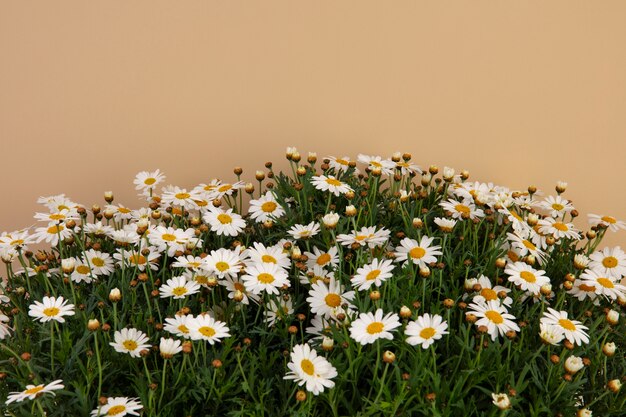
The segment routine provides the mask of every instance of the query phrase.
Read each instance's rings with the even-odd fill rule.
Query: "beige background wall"
[[[267,160],[281,161],[286,146],[295,145],[302,151],[317,151],[320,156],[366,153],[388,155],[397,150],[412,152],[420,166],[436,165],[470,169],[473,178],[521,189],[532,183],[550,192],[558,179],[571,183],[567,195],[583,213],[596,212],[626,219],[626,116],[626,1],[611,1],[335,1],[178,1],[36,2],[24,0],[0,2],[0,176],[2,180],[0,231],[30,226],[37,196],[64,192],[83,204],[101,203],[101,191],[114,189],[118,202],[137,207],[132,181],[136,171],[159,168],[166,172],[169,183],[188,187],[215,177],[231,179],[232,166],[242,165],[249,175]],[[625,245],[624,233],[611,236],[607,243]]]

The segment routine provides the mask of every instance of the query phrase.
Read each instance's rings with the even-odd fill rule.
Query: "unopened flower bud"
[[[353,217],[356,216],[357,212],[357,210],[355,206],[354,205],[350,205],[346,207],[345,211],[345,215],[349,217]]]
[[[506,259],[502,258],[498,258],[497,260],[496,258],[495,264],[496,268],[500,269],[504,269],[506,265]]]
[[[75,267],[75,259],[73,258],[66,258],[61,261],[61,265],[62,271],[66,274],[70,274],[74,271]]]
[[[564,366],[565,370],[568,374],[573,375],[580,371],[584,366],[582,359],[580,357],[574,356],[573,355],[568,357],[565,361]]]
[[[339,220],[339,216],[337,213],[331,212],[323,216],[322,221],[325,227],[329,229],[335,229]]]
[[[306,401],[307,395],[307,393],[303,390],[298,390],[296,394],[296,399],[298,402],[302,402]]]
[[[559,181],[557,181],[557,183],[555,187],[555,189],[559,195],[566,191],[568,184],[567,182]]]
[[[243,301],[244,297],[244,295],[242,291],[238,290],[237,289],[233,295],[233,299],[235,302],[239,302]]]
[[[614,342],[608,342],[603,345],[602,351],[606,356],[610,357],[614,355],[616,350],[616,346]]]
[[[617,325],[620,317],[619,312],[616,311],[611,309],[606,314],[606,319],[609,324],[613,326]]]
[[[618,379],[612,379],[614,380],[610,380],[607,384],[607,387],[610,391],[614,393],[618,393],[620,391],[622,384],[620,380]]]
[[[410,318],[412,316],[412,312],[410,308],[404,305],[403,305],[400,310],[400,317],[406,319]]]
[[[112,302],[116,302],[120,301],[122,297],[121,294],[120,290],[117,288],[112,288],[109,295],[109,300]]]
[[[370,300],[375,301],[379,300],[381,296],[380,292],[377,290],[373,290],[375,291],[371,291],[369,296],[370,298]]]
[[[413,218],[412,222],[412,226],[417,229],[421,229],[423,226],[424,225],[422,220],[419,218]]]
[[[388,350],[383,353],[383,362],[391,364],[391,363],[395,362],[396,359],[396,355],[392,352]]]
[[[111,203],[114,199],[113,192],[111,191],[105,191],[104,194],[104,198],[106,202]]]
[[[90,319],[88,322],[87,326],[88,330],[93,331],[95,331],[99,329],[100,327],[100,322],[96,319]]]
[[[322,342],[322,348],[323,350],[328,352],[333,350],[334,346],[334,341],[332,338],[325,336],[324,335]]]
[[[501,410],[505,410],[510,408],[511,407],[511,403],[509,398],[507,394],[505,393],[492,393],[493,404],[499,409]]]

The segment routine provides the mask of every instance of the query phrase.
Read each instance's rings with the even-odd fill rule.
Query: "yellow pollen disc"
[[[595,286],[588,285],[584,284],[580,284],[578,288],[582,291],[589,292],[595,292],[596,289]]]
[[[504,322],[504,320],[501,314],[496,311],[493,310],[489,310],[485,312],[485,316],[491,321],[496,324],[500,324]]]
[[[235,282],[233,286],[234,286],[235,290],[242,291],[240,292],[245,293],[246,290],[245,287],[242,283],[236,282]]]
[[[568,231],[569,229],[567,225],[561,222],[555,222],[553,225],[554,228],[560,231]]]
[[[92,264],[97,267],[101,267],[104,266],[105,263],[104,260],[98,257],[94,257],[91,261]]]
[[[131,210],[127,208],[123,207],[119,207],[118,210],[118,212],[125,214],[127,214],[131,212]]]
[[[217,187],[214,185],[206,185],[204,188],[205,191],[211,191],[215,189]]]
[[[333,293],[329,293],[324,299],[326,304],[330,307],[336,308],[336,307],[340,306],[341,302],[341,297],[337,294]]]
[[[266,202],[261,205],[261,209],[262,211],[267,213],[271,213],[275,211],[277,207],[277,205],[276,203],[272,201],[267,201],[269,202]]]
[[[301,362],[301,368],[305,373],[309,375],[313,375],[315,370],[314,364],[309,360],[304,358]]]
[[[231,224],[232,222],[232,217],[226,214],[222,214],[224,213],[217,215],[217,219],[220,223],[225,224]]]
[[[529,283],[535,283],[536,281],[536,276],[532,273],[528,271],[523,271],[520,273],[520,277],[524,280]]]
[[[134,340],[127,340],[122,343],[122,344],[124,347],[126,349],[130,351],[137,349],[138,345]]]
[[[205,200],[192,200],[200,207],[204,207],[208,205],[208,202]]]
[[[496,293],[493,289],[487,288],[482,288],[480,294],[486,301],[490,301],[495,300],[498,298]]]
[[[16,246],[21,245],[25,242],[24,241],[23,239],[18,239],[10,242],[11,247],[12,246]]]
[[[382,167],[382,164],[376,161],[370,161],[370,165],[377,167]]]
[[[340,186],[342,185],[341,181],[338,180],[333,178],[327,178],[326,180],[327,184],[334,186]]]
[[[603,221],[610,224],[615,224],[617,222],[616,218],[615,218],[611,216],[604,216],[600,219]]]
[[[175,198],[182,200],[190,198],[190,194],[185,192],[183,192],[175,194]]]
[[[36,394],[40,392],[44,389],[44,385],[42,384],[26,390],[25,389],[24,394],[30,394],[28,395]]]
[[[523,240],[522,242],[525,247],[533,251],[535,251],[537,249],[535,245],[531,242],[527,240]]]
[[[52,220],[62,220],[66,218],[66,216],[62,214],[52,214],[48,217]]]
[[[426,327],[420,331],[419,336],[424,339],[429,339],[433,337],[436,333],[435,329],[431,327]]]
[[[366,239],[370,236],[366,235],[357,235],[355,238],[356,241],[361,241]]]
[[[199,284],[207,284],[208,282],[208,277],[203,275],[196,275],[195,277],[195,281]]]
[[[67,206],[62,204],[57,207],[57,210],[61,211],[63,210],[67,210],[71,209]]]
[[[514,262],[516,262],[519,258],[519,257],[514,251],[510,250],[507,252],[507,256]]]
[[[179,325],[177,329],[181,332],[185,334],[187,334],[189,333],[189,329],[184,325]]]
[[[188,291],[186,287],[177,287],[173,289],[172,292],[174,295],[179,296],[186,294]]]
[[[343,159],[336,159],[335,162],[339,163],[337,164],[345,165],[349,165],[349,162]]]
[[[367,333],[371,334],[375,334],[383,332],[384,326],[382,322],[373,322],[368,325],[366,329]]]
[[[176,240],[176,236],[172,234],[168,233],[166,233],[161,236],[162,240],[172,242]]]
[[[555,203],[551,206],[554,210],[559,211],[560,211],[564,209],[564,206],[560,204],[556,203]]]
[[[270,263],[277,264],[277,261],[273,256],[269,255],[266,254],[261,257],[262,262],[266,263]]]
[[[615,286],[613,282],[610,279],[602,277],[603,278],[597,278],[596,281],[601,285],[606,288],[614,288]]]
[[[572,331],[576,331],[576,327],[570,320],[566,319],[560,319],[558,322],[560,326],[567,330]]]
[[[218,189],[218,191],[223,193],[229,191],[232,187],[232,185],[228,184],[227,184],[220,186]]]
[[[258,281],[264,284],[268,284],[272,283],[275,279],[272,274],[266,273],[262,273],[257,276]]]
[[[126,407],[122,405],[115,405],[108,410],[107,415],[114,416],[120,414],[125,411],[126,411]]]
[[[607,256],[609,257],[605,257],[602,261],[603,266],[607,268],[614,268],[618,265],[618,261],[615,257],[611,256]]]
[[[78,265],[80,266],[76,267],[76,271],[80,274],[84,275],[89,274],[90,270],[86,265]]]
[[[382,272],[379,270],[372,270],[365,277],[367,281],[375,280],[380,274]]]
[[[326,265],[327,263],[331,261],[331,256],[327,253],[323,253],[318,257],[316,261],[317,265],[322,266]]]
[[[424,256],[426,252],[423,248],[419,247],[414,247],[416,248],[412,248],[409,252],[410,257],[413,259],[420,259]]]
[[[201,334],[207,337],[211,337],[215,335],[216,334],[215,330],[211,327],[205,326],[201,327],[198,330]]]
[[[129,258],[129,262],[132,264],[138,265],[142,265],[146,263],[146,259],[143,255],[139,255],[135,254],[136,255],[131,255]]]
[[[200,267],[201,264],[198,262],[189,262],[187,267],[190,268],[196,268]]]
[[[173,207],[172,210],[172,214],[177,215],[182,215],[183,212],[181,208],[179,207]]]
[[[58,315],[60,311],[58,308],[54,307],[50,307],[43,310],[43,312],[46,316],[53,317]]]
[[[455,204],[455,209],[457,212],[464,213],[469,215],[470,213],[470,209],[468,206],[461,204],[457,204],[456,206]]]
[[[218,271],[223,272],[230,268],[229,264],[221,261],[216,263],[215,267]]]
[[[144,179],[144,184],[147,185],[153,185],[156,181],[156,179],[152,177]]]
[[[48,234],[56,234],[64,230],[64,227],[61,225],[56,225],[48,228],[47,231]]]

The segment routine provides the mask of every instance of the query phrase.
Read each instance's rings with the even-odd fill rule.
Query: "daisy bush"
[[[226,179],[215,179],[186,188],[166,184],[162,171],[141,171],[133,182],[144,204],[136,209],[117,203],[112,192],[104,192],[104,202],[86,207],[61,194],[38,199],[42,206],[34,227],[0,234],[0,255],[6,267],[0,298],[0,396],[4,416],[418,416],[623,416],[626,398],[620,386],[626,375],[626,330],[623,309],[626,304],[626,255],[621,248],[600,246],[605,233],[626,230],[626,223],[608,214],[590,214],[582,230],[575,205],[564,196],[568,184],[560,182],[548,196],[532,186],[523,191],[469,180],[469,172],[431,166],[423,171],[408,155],[317,158],[312,152],[305,160],[294,147],[287,149],[288,173],[275,172],[271,162],[247,180],[239,167]]]

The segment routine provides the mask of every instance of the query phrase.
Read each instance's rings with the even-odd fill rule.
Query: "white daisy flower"
[[[149,239],[151,244],[157,247],[160,252],[167,251],[169,257],[173,257],[177,251],[184,251],[188,242],[195,236],[195,231],[192,227],[185,230],[172,227],[157,226],[149,230]]]
[[[434,219],[434,223],[438,225],[440,230],[444,232],[452,232],[452,231],[455,226],[457,222],[456,220],[437,217]]]
[[[245,187],[245,182],[241,181],[234,183],[223,183],[218,180],[213,180],[210,184],[204,187],[205,190],[208,194],[208,200],[214,200],[221,199],[225,196],[230,196],[236,191]]]
[[[313,252],[303,252],[308,258],[306,262],[307,267],[311,269],[315,266],[324,267],[328,267],[332,269],[339,264],[338,254],[338,250],[336,246],[332,246],[328,251],[323,251],[317,248],[318,247],[313,247]]]
[[[551,325],[540,323],[540,336],[543,341],[548,344],[555,345],[559,345],[564,338],[564,334],[559,326]]]
[[[182,337],[188,339],[191,337],[190,326],[191,322],[195,318],[191,315],[176,315],[172,318],[165,318],[164,330],[176,336]]]
[[[120,331],[115,331],[114,338],[115,342],[108,343],[119,353],[128,353],[132,357],[138,358],[142,350],[151,348],[151,346],[148,342],[149,340],[146,334],[139,330],[134,328],[125,328]]]
[[[0,236],[0,248],[18,248],[27,249],[29,244],[35,243],[35,240],[33,236],[31,236],[28,229],[16,231],[9,233],[3,232]]]
[[[514,231],[521,232],[525,232],[531,228],[525,220],[525,219],[520,216],[514,209],[510,209],[506,207],[501,208],[497,211],[504,216],[511,224]],[[503,222],[499,218],[499,223]]]
[[[403,161],[399,161],[394,164],[396,164],[395,168],[400,170],[402,175],[406,176],[412,174],[422,174],[422,170],[418,165],[408,162]]]
[[[44,296],[42,302],[36,301],[29,306],[29,316],[33,317],[41,322],[46,322],[52,320],[62,323],[66,322],[63,316],[71,316],[75,314],[73,304],[67,304],[68,301],[61,296],[57,298],[53,297]]]
[[[246,249],[243,254],[246,259],[245,263],[249,266],[261,263],[266,263],[275,264],[284,269],[288,270],[291,266],[291,261],[288,255],[281,246],[277,245],[267,247],[263,244],[259,242],[254,242],[253,246]]]
[[[136,268],[140,271],[145,271],[147,266],[149,266],[151,270],[158,270],[158,260],[160,257],[159,253],[152,247],[148,247],[148,254],[144,255],[140,252],[134,249],[130,250],[124,250],[123,248],[119,248],[116,253],[113,254],[113,258],[117,260],[117,264],[121,267],[132,268]]]
[[[560,330],[567,340],[574,344],[581,345],[584,343],[589,343],[589,335],[583,331],[589,329],[578,321],[568,319],[568,313],[565,311],[558,311],[548,307],[548,311],[544,312],[543,316],[540,320],[540,323],[546,325],[551,325],[555,326]]]
[[[196,208],[196,204],[194,200],[201,200],[203,196],[195,191],[188,191],[185,189],[174,186],[166,191],[163,192],[161,198],[161,204],[163,207],[172,206],[178,206],[188,210],[192,210]]]
[[[55,393],[52,391],[63,389],[64,385],[62,384],[63,380],[56,380],[48,384],[31,385],[27,385],[25,390],[20,392],[10,392],[7,397],[7,401],[4,403],[8,405],[13,402],[19,402],[23,401],[27,399],[32,400],[46,393],[51,393],[54,397]]]
[[[416,321],[409,322],[405,330],[405,334],[408,336],[406,342],[413,346],[421,344],[423,349],[427,349],[431,345],[437,340],[441,339],[443,335],[449,333],[447,330],[448,326],[441,316],[435,314],[431,316],[428,312],[423,315],[418,317]]]
[[[410,262],[412,262],[420,267],[424,267],[433,262],[437,262],[436,255],[442,255],[441,248],[440,246],[430,246],[435,239],[432,237],[422,236],[422,237],[419,243],[415,240],[408,238],[404,238],[396,248],[395,257],[396,255],[395,261],[400,262],[404,261],[404,265]]]
[[[523,231],[517,231],[513,233],[507,233],[508,240],[512,248],[514,248],[517,254],[521,257],[525,256],[529,254],[533,255],[539,264],[544,264],[547,254],[537,247],[532,240],[536,233],[531,229],[527,229]]]
[[[580,233],[578,229],[576,229],[572,223],[566,223],[550,217],[539,220],[538,224],[539,228],[539,232],[545,234],[551,234],[555,239],[559,239],[563,237],[576,240],[580,240]]]
[[[379,156],[370,156],[362,154],[357,155],[357,160],[362,163],[367,164],[369,169],[380,169],[384,175],[393,175],[396,163],[389,159],[384,160]]]
[[[169,359],[178,353],[182,351],[181,341],[170,338],[165,338],[161,337],[160,342],[159,348],[160,354],[164,359]]]
[[[345,313],[346,309],[354,308],[350,302],[354,299],[355,291],[345,291],[344,285],[332,278],[327,286],[323,281],[319,281],[313,284],[309,292],[309,296],[306,300],[310,306],[311,312],[326,317],[324,318],[336,317],[338,313]]]
[[[62,209],[64,210],[49,212],[51,213],[36,213],[34,217],[36,220],[49,223],[51,225],[56,224],[63,223],[71,219],[75,220],[80,217],[75,209]]]
[[[243,304],[248,305],[250,300],[255,301],[253,302],[258,303],[260,298],[259,296],[254,294],[250,291],[247,288],[244,281],[241,278],[237,277],[226,276],[224,279],[219,281],[219,284],[225,286],[229,292],[227,297],[233,300],[238,290],[244,298],[240,302]]]
[[[599,300],[597,300],[596,285],[587,281],[586,282],[581,279],[576,279],[571,290],[567,291],[568,294],[571,295],[581,301],[585,300],[587,298],[593,300],[595,305],[599,305]]]
[[[498,285],[494,286],[489,278],[481,274],[477,279],[477,283],[482,287],[478,294],[473,297],[473,301],[477,303],[486,303],[490,301],[498,301],[510,308],[513,301],[511,297],[507,297],[502,300],[498,297],[498,293],[502,292],[509,293],[511,289]]]
[[[93,270],[85,263],[81,260],[76,260],[75,267],[73,271],[70,276],[70,279],[74,282],[79,283],[81,282],[90,283],[98,277]]]
[[[305,385],[306,390],[317,396],[319,393],[323,392],[325,388],[333,388],[335,384],[331,379],[337,376],[337,370],[323,357],[318,355],[307,343],[295,345],[291,353],[291,360],[287,365],[290,370],[284,377],[284,379],[293,380],[300,386]]]
[[[326,269],[317,265],[314,265],[313,268],[309,268],[305,273],[304,271],[300,273],[300,283],[306,285],[310,285],[314,284],[318,282],[327,282],[331,279],[334,279],[334,272],[326,270]]]
[[[251,200],[249,204],[249,210],[250,218],[254,220],[258,223],[262,223],[268,220],[273,220],[282,217],[285,213],[284,208],[277,202],[274,192],[268,191],[258,199]]]
[[[102,238],[106,236],[111,236],[115,229],[111,226],[105,225],[100,221],[94,223],[87,223],[83,225],[83,229],[86,234],[92,234],[97,237]]]
[[[469,219],[473,220],[477,218],[480,218],[485,216],[483,209],[477,209],[473,201],[469,199],[465,199],[461,202],[453,199],[450,199],[446,201],[439,204],[445,211],[450,212],[454,219],[462,220]]]
[[[357,290],[362,291],[369,290],[372,285],[379,287],[383,284],[382,283],[393,276],[392,272],[394,268],[392,260],[380,260],[375,258],[371,263],[357,269],[356,274],[351,279],[352,284]]]
[[[1,313],[0,314],[0,340],[4,340],[7,336],[9,336],[12,329],[8,324],[10,320],[9,317]]]
[[[264,314],[265,320],[268,324],[271,327],[275,325],[277,321],[283,321],[287,318],[294,313],[293,306],[291,299],[285,300],[279,297],[278,303],[272,299],[268,301],[265,305],[265,310]]]
[[[141,191],[143,195],[150,195],[150,192],[154,190],[158,184],[162,183],[166,178],[164,174],[158,169],[155,171],[150,172],[148,171],[142,171],[137,174],[133,182],[135,186],[135,189]]]
[[[513,315],[509,314],[506,308],[499,303],[499,301],[489,301],[486,303],[482,303],[472,302],[468,307],[468,312],[465,313],[475,315],[478,319],[475,323],[476,326],[487,326],[487,332],[491,337],[492,340],[496,340],[499,334],[503,336],[509,331],[519,332],[520,330],[519,326],[514,322],[515,318]]]
[[[317,189],[323,191],[328,191],[336,196],[346,193],[353,190],[350,186],[331,175],[328,176],[323,175],[319,176],[311,176],[311,182],[315,187]]]
[[[207,269],[215,274],[220,278],[224,278],[226,276],[235,276],[240,272],[242,264],[240,256],[237,252],[223,248],[211,251],[204,259]]]
[[[246,226],[246,223],[239,214],[233,212],[233,209],[224,210],[210,205],[209,211],[203,215],[203,220],[210,225],[212,231],[219,235],[232,236],[238,236]]]
[[[114,270],[114,261],[108,253],[94,250],[95,249],[88,249],[84,254],[83,259],[83,263],[88,264],[91,268],[94,274],[102,276],[109,276]]]
[[[320,230],[320,226],[316,222],[312,222],[306,225],[297,224],[291,227],[291,229],[287,231],[294,239],[307,239],[318,234]]]
[[[206,266],[203,260],[200,256],[195,257],[192,255],[188,255],[186,256],[180,256],[176,258],[175,262],[172,263],[171,267],[176,268],[184,268],[192,271],[196,271]]]
[[[196,293],[200,291],[200,285],[195,281],[189,281],[183,276],[169,278],[166,283],[159,288],[160,296],[162,298],[167,298],[171,297],[174,299],[183,299],[188,296]]]
[[[605,247],[602,251],[596,251],[589,256],[590,259],[589,268],[616,279],[620,279],[626,275],[626,254],[621,250],[620,246],[612,248]]]
[[[596,295],[603,295],[608,298],[615,300],[622,296],[626,296],[626,287],[617,281],[621,278],[616,278],[595,269],[587,269],[580,275],[579,279],[582,280],[583,285],[590,287],[594,287]]]
[[[588,221],[591,226],[595,226],[602,225],[608,227],[612,232],[616,232],[621,229],[626,231],[626,222],[618,220],[614,217],[606,215],[603,216],[595,214],[588,214]]]
[[[245,284],[245,285],[252,293],[256,295],[260,294],[264,291],[270,294],[279,294],[279,288],[291,285],[286,272],[276,264],[269,264],[265,263],[260,264],[252,265],[246,268],[246,274],[241,277]]]
[[[207,341],[212,345],[224,338],[230,336],[229,329],[223,322],[216,320],[208,314],[200,315],[189,321],[189,327],[192,340],[203,340]]]
[[[69,209],[77,206],[77,204],[72,201],[63,194],[51,196],[45,197],[39,197],[36,203],[45,205],[49,210],[54,211],[69,210]]]
[[[371,248],[384,245],[387,241],[390,234],[390,231],[384,228],[377,230],[375,226],[368,227],[363,227],[358,231],[354,230],[349,234],[341,234],[336,237],[336,242],[348,247],[356,243],[362,246],[367,245]]]
[[[64,226],[63,224],[50,224],[45,227],[40,227],[36,228],[35,232],[32,236],[35,240],[37,244],[43,241],[50,244],[51,246],[55,246],[58,244],[59,240],[63,241],[72,235],[72,231]]]
[[[350,167],[350,162],[351,162],[349,157],[345,156],[341,158],[337,158],[333,156],[329,156],[328,158],[329,160],[329,164],[330,168],[334,169],[337,174],[348,171]]]
[[[105,206],[105,212],[108,211],[113,213],[113,217],[114,221],[119,223],[124,220],[128,220],[132,219],[132,210],[120,204],[114,205],[109,204]]]
[[[123,228],[125,229],[111,231],[108,235],[115,243],[121,246],[130,246],[137,245],[141,238],[136,231],[136,226],[132,225],[128,225]]]
[[[109,397],[106,404],[99,407],[91,412],[91,417],[110,416],[122,417],[128,415],[139,416],[138,411],[142,409],[143,407],[137,398],[119,397]]]
[[[562,218],[566,214],[571,212],[574,208],[570,201],[559,196],[548,196],[545,200],[537,204],[537,206],[544,209],[549,211],[549,215],[554,218]]]
[[[544,285],[550,284],[550,278],[545,275],[545,271],[541,270],[537,270],[523,262],[515,262],[512,264],[508,264],[504,272],[509,276],[508,280],[516,285],[520,286],[522,290],[530,292],[535,295],[539,294],[541,287]]]
[[[375,313],[361,313],[358,318],[352,322],[350,329],[350,335],[354,340],[363,345],[373,343],[379,339],[393,340],[392,332],[401,325],[398,314],[393,313],[389,313],[384,316],[383,309],[377,309]]]

